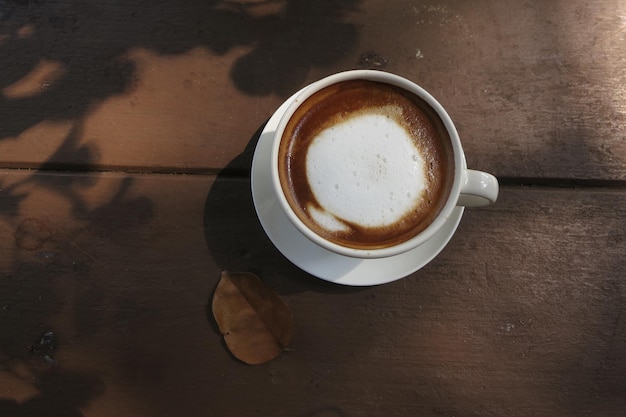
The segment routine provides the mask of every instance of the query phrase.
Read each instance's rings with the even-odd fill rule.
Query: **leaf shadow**
[[[1,315],[0,326],[8,337],[0,337],[0,370],[11,372],[12,368],[21,370],[15,376],[34,375],[22,381],[40,394],[21,402],[4,398],[0,399],[0,415],[37,416],[82,416],[82,408],[104,392],[103,383],[98,376],[86,373],[78,374],[68,371],[64,363],[58,364],[52,353],[27,348],[43,331],[55,333],[60,316],[66,318],[68,323],[59,333],[87,340],[106,324],[104,307],[109,301],[102,290],[100,280],[106,277],[107,271],[98,269],[99,264],[91,253],[97,253],[102,240],[116,239],[142,228],[154,215],[153,202],[147,197],[133,194],[133,177],[122,175],[107,183],[112,185],[104,199],[95,201],[87,196],[92,188],[98,186],[103,179],[102,174],[94,172],[82,174],[57,171],[58,156],[61,151],[68,155],[77,154],[85,170],[91,171],[97,148],[80,144],[81,125],[77,124],[67,135],[57,150],[42,164],[43,170],[20,172],[0,177],[0,226],[9,233],[7,237],[9,252],[5,255],[7,261],[0,270]],[[60,203],[61,210],[55,211],[45,204],[51,200]],[[65,349],[69,343],[61,339],[60,348]],[[71,217],[71,225],[66,224],[64,216]]]
[[[361,0],[318,1],[313,3],[305,0],[230,1],[226,0],[189,0],[182,8],[175,0],[138,1],[131,4],[104,4],[74,0],[57,3],[35,1],[1,0],[0,19],[0,56],[7,57],[6,65],[0,66],[0,91],[8,94],[0,94],[0,139],[15,138],[28,129],[45,120],[60,121],[84,119],[105,99],[131,91],[138,84],[136,64],[128,55],[132,50],[145,49],[163,55],[183,54],[200,46],[211,54],[222,56],[238,48],[249,49],[233,62],[229,74],[230,80],[238,90],[249,96],[286,95],[301,86],[311,68],[328,66],[338,61],[353,49],[358,40],[358,27],[346,21],[348,14],[356,10]],[[29,80],[31,86],[29,91],[13,94],[6,93],[17,83]],[[52,79],[31,80],[53,63]]]

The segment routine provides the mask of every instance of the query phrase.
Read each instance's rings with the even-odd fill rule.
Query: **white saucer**
[[[327,250],[315,244],[298,231],[285,215],[274,196],[270,172],[270,157],[275,130],[282,115],[292,100],[293,95],[271,117],[262,132],[256,147],[252,163],[251,182],[252,194],[255,208],[261,224],[270,239],[279,251],[296,266],[316,277],[339,284],[354,286],[367,286],[388,283],[405,277],[425,266],[445,247],[458,227],[464,211],[464,207],[456,207],[448,220],[439,232],[426,242],[413,250],[392,257],[373,259],[360,259],[343,256]]]

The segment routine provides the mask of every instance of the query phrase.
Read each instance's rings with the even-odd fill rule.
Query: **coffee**
[[[339,245],[359,249],[377,249],[393,246],[412,238],[428,227],[442,209],[448,199],[454,176],[454,159],[451,141],[443,123],[434,110],[417,95],[389,84],[364,80],[352,80],[337,83],[322,89],[304,101],[289,120],[282,136],[278,157],[278,171],[282,190],[295,213],[306,226],[320,236]]]

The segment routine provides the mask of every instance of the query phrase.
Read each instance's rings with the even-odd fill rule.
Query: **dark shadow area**
[[[69,335],[83,340],[88,339],[104,326],[105,305],[110,301],[104,298],[100,280],[108,280],[107,271],[99,270],[93,256],[103,241],[114,239],[130,239],[133,233],[145,225],[154,215],[153,202],[145,196],[132,195],[133,177],[121,176],[111,184],[115,187],[107,192],[108,199],[96,203],[87,196],[92,188],[98,185],[101,178],[99,173],[72,174],[51,171],[47,167],[56,165],[59,152],[76,156],[86,170],[90,170],[97,152],[94,147],[81,145],[79,140],[81,128],[78,124],[66,137],[58,149],[43,164],[44,170],[0,177],[0,218],[2,230],[11,232],[2,236],[11,251],[4,253],[0,270],[0,327],[4,336],[0,337],[0,371],[11,373],[39,393],[20,404],[11,398],[0,398],[0,416],[32,416],[49,417],[83,416],[81,409],[104,392],[103,382],[95,375],[67,371],[65,363],[57,361],[55,354],[57,350],[69,348],[70,342],[56,334]],[[47,210],[45,197],[60,200],[66,205],[73,222],[71,227],[64,226],[63,214]],[[70,317],[70,325],[57,331],[53,323],[58,316]],[[33,203],[25,204],[31,196],[42,203],[33,210]]]
[[[11,394],[0,396],[0,415],[14,417],[57,417],[84,416],[80,410],[103,393],[105,385],[96,374],[86,373],[80,375],[68,370],[69,363],[57,359],[56,352],[72,348],[68,337],[85,341],[107,327],[107,305],[112,301],[104,294],[102,281],[112,279],[107,272],[99,269],[89,253],[97,253],[98,239],[114,239],[119,233],[131,233],[152,217],[152,203],[146,198],[130,198],[126,195],[131,180],[125,179],[112,200],[92,209],[87,209],[78,194],[71,191],[76,185],[67,184],[68,198],[72,200],[73,210],[86,221],[84,228],[70,231],[58,229],[54,221],[45,217],[27,218],[15,225],[14,236],[2,236],[15,241],[15,249],[8,257],[12,262],[0,271],[0,325],[3,335],[0,339],[0,371],[15,373],[14,377],[23,379],[23,384],[37,390],[38,395],[18,404]],[[64,181],[36,174],[31,181],[46,183],[49,189],[65,189]],[[60,327],[61,336],[56,339],[57,329],[54,323],[59,316],[68,318],[71,325]],[[71,181],[77,177],[64,177]],[[121,223],[115,219],[125,219]]]
[[[48,2],[41,0],[0,0],[0,55],[4,63],[0,68],[0,91],[25,78],[45,64],[54,64],[54,80],[44,82],[35,94],[9,96],[0,93],[0,139],[14,138],[43,120],[77,120],[88,114],[93,107],[107,98],[132,90],[137,83],[134,62],[127,57],[130,50],[144,48],[165,55],[180,54],[196,47],[205,47],[211,54],[223,55],[240,46],[251,49],[236,60],[230,71],[231,82],[241,91],[251,96],[273,94],[286,95],[301,86],[311,68],[329,65],[341,58],[356,45],[357,29],[345,21],[348,13],[355,10],[360,0],[327,0],[312,2],[304,0],[252,1],[190,0],[183,3],[170,0],[105,2],[72,0],[61,2]]]
[[[319,409],[312,413],[309,417],[347,417],[347,415],[344,411],[337,407],[324,407],[326,408]]]
[[[84,417],[82,409],[95,399],[104,393],[104,386],[101,380],[92,375],[73,373],[63,373],[56,371],[52,371],[41,377],[36,377],[35,387],[39,390],[39,394],[20,403],[14,400],[0,399],[0,415],[8,417]]]
[[[204,233],[209,251],[221,270],[244,271],[255,273],[267,284],[281,294],[286,294],[307,291],[342,293],[357,291],[359,287],[349,287],[325,281],[312,276],[296,267],[278,251],[265,233],[258,219],[254,206],[250,185],[250,171],[240,171],[242,166],[251,167],[256,145],[263,130],[263,125],[255,133],[242,153],[225,167],[217,177],[207,197],[204,213]],[[208,314],[212,318],[209,305]]]
[[[11,363],[3,368],[16,380],[33,386],[38,393],[22,402],[18,402],[12,399],[0,399],[0,415],[15,417],[39,416],[43,417],[66,416],[83,416],[81,409],[88,405],[91,401],[104,393],[104,386],[101,380],[95,376],[90,374],[73,372],[64,372],[57,368],[54,353],[57,348],[57,340],[53,331],[47,331],[41,335],[40,339],[28,346],[29,357],[26,361],[29,365],[29,373],[25,373],[17,367],[11,367]]]

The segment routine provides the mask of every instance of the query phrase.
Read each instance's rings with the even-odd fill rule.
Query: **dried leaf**
[[[246,363],[254,365],[267,362],[278,356],[288,345],[292,337],[294,326],[294,320],[290,309],[278,294],[261,282],[257,276],[251,273],[223,271],[212,301],[212,311],[220,331],[223,335],[228,348],[234,356]]]

